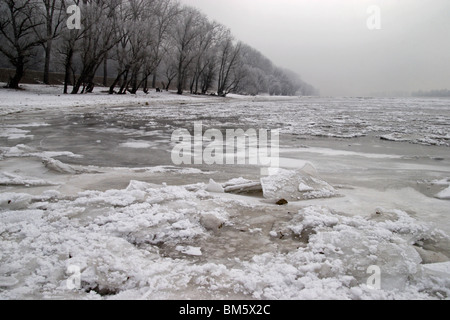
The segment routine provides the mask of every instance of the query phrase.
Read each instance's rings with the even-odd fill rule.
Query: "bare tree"
[[[245,70],[246,76],[235,90],[245,94],[256,94],[264,92],[274,95],[312,95],[317,93],[315,88],[303,81],[298,75],[291,71],[277,67],[266,57],[253,48],[245,44],[241,45],[241,59]]]
[[[196,9],[191,7],[184,7],[181,13],[177,17],[177,21],[174,29],[173,36],[174,45],[177,64],[177,93],[182,94],[184,90],[188,74],[189,68],[196,57],[196,51],[197,41],[201,33],[201,29],[199,27],[204,16]]]
[[[234,40],[229,30],[216,22],[212,22],[197,9],[187,6],[182,6],[175,0],[0,0],[0,54],[4,55],[15,68],[15,73],[8,83],[10,88],[18,88],[26,67],[37,55],[39,45],[44,49],[44,83],[48,83],[52,50],[55,46],[65,70],[64,93],[68,92],[69,83],[73,86],[72,93],[91,92],[94,87],[94,79],[98,69],[103,64],[103,84],[107,82],[108,60],[115,60],[117,67],[116,78],[110,87],[110,93],[115,92],[115,87],[120,85],[119,93],[130,92],[135,94],[140,87],[147,93],[151,78],[151,86],[155,88],[158,72],[164,80],[163,87],[167,90],[176,78],[177,93],[181,95],[188,86],[192,94],[207,93],[216,83],[218,95],[225,96],[230,92],[238,92],[246,94],[256,94],[263,92],[279,95],[291,95],[312,92],[314,88],[302,81],[297,75],[273,65],[271,61],[254,49]],[[82,29],[62,28],[66,15],[66,6],[70,3],[81,7]]]
[[[168,52],[163,55],[163,58],[159,67],[160,70],[163,70],[164,74],[165,81],[163,82],[163,86],[166,91],[168,91],[172,82],[176,77],[178,72],[178,68],[176,59],[175,59],[174,55],[170,54],[171,50],[170,48],[165,48]]]
[[[136,93],[139,88],[143,88],[143,92],[148,92],[148,80],[151,74],[156,74],[155,71],[161,62],[165,46],[163,41],[164,37],[160,23],[166,23],[166,19],[161,22],[161,6],[172,1],[164,0],[156,0],[152,1],[140,0],[129,1],[117,8],[119,19],[119,31],[122,35],[121,40],[116,46],[114,59],[117,60],[118,68],[117,76],[110,88],[109,92],[113,93],[116,85],[121,81],[122,83],[118,93],[122,94],[127,92]]]
[[[65,1],[57,0],[41,0],[43,6],[43,10],[45,25],[45,31],[44,40],[42,43],[45,52],[43,81],[45,84],[49,84],[49,75],[51,55],[52,50],[53,42],[59,35],[61,31],[61,27],[63,23],[65,16]]]
[[[200,76],[201,86],[201,94],[205,94],[213,87],[213,83],[216,77],[217,70],[217,66],[216,51],[211,51],[206,57],[204,61],[204,67],[203,71]]]
[[[114,93],[114,88],[121,80],[122,82],[119,92],[121,94],[126,93],[130,80],[133,77],[132,72],[136,73],[145,53],[146,41],[145,36],[146,30],[142,28],[142,13],[145,3],[146,2],[142,0],[132,1],[126,3],[122,3],[116,8],[116,12],[118,19],[118,32],[120,39],[115,46],[115,55],[113,58],[118,62],[117,76],[110,87],[109,92],[110,94]]]
[[[155,18],[157,22],[156,33],[156,42],[154,48],[154,56],[156,65],[155,72],[162,60],[164,52],[167,52],[166,46],[167,46],[170,33],[171,26],[175,23],[177,16],[181,13],[180,5],[172,0],[157,0],[155,7]],[[157,73],[153,72],[152,83],[152,88],[155,88],[156,84]]]
[[[76,81],[75,71],[75,67],[73,61],[80,48],[78,45],[79,41],[84,37],[85,33],[89,30],[91,26],[86,19],[83,21],[83,25],[81,29],[76,29],[62,28],[58,38],[53,40],[57,42],[55,47],[59,57],[59,63],[63,66],[65,75],[64,76],[64,86],[63,93],[66,94],[68,93],[68,87],[71,83],[73,85]],[[70,0],[70,4],[80,5],[85,0]],[[69,3],[65,4],[68,5]]]
[[[192,70],[192,75],[191,79],[190,92],[195,94],[199,93],[199,88],[201,91],[201,79],[205,80],[204,73],[208,71],[211,72],[211,63],[215,62],[216,48],[218,41],[219,40],[225,27],[215,22],[210,22],[204,17],[201,22],[202,23],[199,27],[200,34],[197,41],[196,58]]]
[[[220,96],[226,96],[230,92],[237,88],[245,74],[239,66],[241,63],[240,57],[241,43],[234,45],[232,37],[228,36],[223,41],[220,47],[219,56],[219,62],[220,62],[218,74],[218,85],[217,94]]]
[[[42,15],[38,14],[41,9],[39,3],[35,0],[0,0],[0,52],[6,56],[10,62],[15,68],[15,72],[14,76],[10,78],[7,87],[17,89],[19,88],[19,84],[24,74],[26,65],[36,53],[36,47],[41,46],[44,40],[41,36],[40,30],[46,22],[42,19]]]
[[[83,15],[82,23],[86,30],[78,43],[80,47],[79,51],[82,67],[79,75],[75,82],[72,90],[72,94],[77,94],[83,85],[82,93],[92,91],[94,87],[93,79],[98,68],[105,58],[105,55],[121,40],[121,36],[118,31],[118,26],[115,8],[120,4],[121,0],[109,0],[107,1],[95,1],[83,3]]]
[[[133,82],[133,86],[130,93],[135,93],[138,89],[142,87],[144,92],[148,93],[148,79],[152,73],[153,75],[161,61],[160,54],[160,47],[162,43],[162,36],[159,31],[160,29],[158,17],[160,9],[161,1],[151,1],[146,3],[142,24],[145,31],[143,33],[145,38],[140,42],[144,45],[143,54],[140,64],[140,82]],[[137,74],[136,79],[137,81]]]

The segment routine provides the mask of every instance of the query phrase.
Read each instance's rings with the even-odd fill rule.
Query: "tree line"
[[[450,97],[450,90],[448,89],[442,89],[438,90],[434,90],[426,91],[421,90],[413,92],[412,95],[414,97]]]
[[[273,95],[314,95],[316,90],[294,73],[276,66],[258,51],[235,39],[228,28],[210,19],[197,9],[182,5],[175,0],[0,0],[0,53],[15,70],[6,87],[17,89],[27,68],[34,69],[37,61],[42,60],[43,83],[49,84],[51,69],[64,72],[64,93],[91,93],[96,85],[94,77],[103,71],[104,85],[109,84],[109,93],[123,94],[127,92],[135,93],[139,90],[146,92],[160,84],[164,89],[175,88],[179,95],[188,90],[191,94],[206,94],[212,92],[223,97],[230,93],[252,94],[267,93]],[[68,28],[66,22],[69,16],[67,10],[72,5],[77,5],[80,10],[80,28]],[[110,78],[108,73],[112,66],[115,71]]]

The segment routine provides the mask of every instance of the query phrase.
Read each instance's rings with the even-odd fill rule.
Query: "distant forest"
[[[424,91],[420,90],[412,93],[412,96],[417,97],[450,97],[450,90],[446,89],[440,89],[442,90],[438,90]]]
[[[64,74],[64,93],[90,93],[99,83],[93,80],[103,76],[103,84],[111,94],[135,93],[139,90],[146,92],[151,88],[169,89],[174,88],[179,95],[187,91],[193,94],[214,94],[222,96],[232,93],[255,95],[264,93],[272,95],[316,95],[316,89],[304,81],[294,72],[278,67],[257,50],[235,39],[228,28],[210,19],[197,9],[180,4],[175,0],[0,0],[0,67],[13,69],[6,86],[17,89],[27,70],[42,71],[42,83],[49,84],[53,71]]]

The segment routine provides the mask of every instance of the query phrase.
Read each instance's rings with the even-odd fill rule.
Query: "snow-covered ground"
[[[28,84],[24,84],[20,86],[24,91],[20,91],[5,89],[1,89],[1,96],[0,105],[1,111],[0,115],[5,115],[17,112],[37,110],[41,110],[56,109],[68,107],[82,107],[91,106],[95,107],[124,105],[135,104],[145,104],[153,99],[162,100],[178,100],[182,101],[195,99],[195,95],[190,97],[177,95],[171,92],[166,92],[158,93],[153,91],[148,94],[139,91],[136,95],[110,95],[106,94],[107,88],[99,89],[90,94],[80,95],[63,94],[63,87],[59,85],[49,86]],[[4,87],[6,83],[0,83],[0,87]]]
[[[0,299],[330,299],[444,299],[450,297],[450,221],[449,217],[450,159],[449,141],[450,99],[284,98],[231,96],[225,99],[216,97],[180,96],[169,92],[118,96],[100,92],[87,95],[61,95],[62,87],[24,85],[24,91],[0,89]],[[170,158],[172,132],[179,127],[192,130],[194,121],[201,121],[205,128],[280,128],[280,172],[261,178],[259,168],[249,165],[174,165]],[[276,205],[279,198],[287,199],[288,204]],[[239,189],[252,191],[240,194]]]

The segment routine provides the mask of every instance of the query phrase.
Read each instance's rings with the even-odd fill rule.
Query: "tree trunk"
[[[138,86],[137,79],[138,75],[136,70],[134,70],[131,77],[131,87],[130,93],[135,94],[136,94],[137,90],[138,90]]]
[[[191,82],[190,87],[190,93],[193,94],[194,94],[194,89],[195,79],[196,75],[194,73],[194,75]]]
[[[71,71],[72,58],[73,54],[73,49],[68,49],[64,65],[65,67],[64,87],[64,89],[63,93],[66,94],[68,93],[68,86],[70,81]]]
[[[199,81],[200,75],[196,78],[195,85],[195,94],[198,94]]]
[[[170,78],[165,89],[167,91],[168,91],[172,80]]]
[[[70,64],[71,63],[66,61],[65,68],[64,86],[64,90],[63,93],[66,94],[68,93],[68,87],[70,80],[70,71],[71,69]],[[67,59],[69,59],[68,57]]]
[[[114,92],[115,87],[119,82],[122,76],[125,72],[125,71],[123,72],[118,74],[116,78],[113,82],[109,89],[109,94],[113,94]]]
[[[88,79],[85,93],[92,93],[94,89],[95,85],[94,82],[95,72],[94,72],[86,79]]]
[[[44,71],[43,80],[44,84],[50,84],[49,75],[51,54],[52,46],[52,39],[48,39],[45,48],[45,56]]]
[[[24,66],[25,64],[23,58],[21,58],[23,57],[19,58],[16,64],[16,68],[14,76],[11,78],[8,84],[8,88],[17,89],[19,89],[19,84],[24,74]]]
[[[89,82],[87,86],[86,93],[92,93],[95,87],[95,84],[93,82]]]
[[[81,76],[80,76],[74,85],[72,90],[71,94],[76,94],[78,93],[81,86],[83,82],[83,80]],[[84,89],[83,90],[84,92]]]
[[[128,84],[128,72],[129,74],[128,69],[125,73],[121,87],[118,93],[119,94],[125,94],[126,92],[126,88]]]
[[[156,71],[153,75],[152,80],[152,88],[155,89],[156,87],[156,75],[157,77],[156,73]]]
[[[106,52],[103,64],[103,86],[107,87],[108,77],[108,65],[107,61],[108,61],[107,53]]]
[[[184,79],[183,70],[182,61],[179,62],[178,71],[178,77],[177,90],[177,94],[182,95],[183,93]]]
[[[145,76],[142,82],[143,82],[143,92],[147,94],[148,92],[148,87],[147,89],[148,83],[148,76]]]
[[[208,89],[208,84],[207,86],[206,80],[203,84],[202,82],[201,89],[202,94],[206,94]]]

